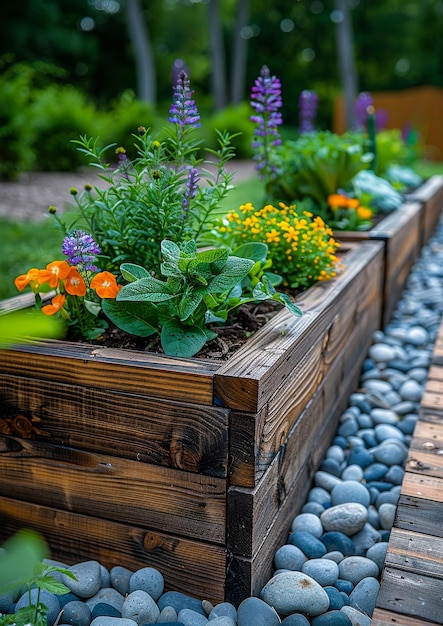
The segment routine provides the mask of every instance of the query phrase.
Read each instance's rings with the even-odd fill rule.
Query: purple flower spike
[[[254,153],[254,159],[258,161],[257,166],[261,179],[272,178],[276,168],[271,164],[271,158],[272,148],[281,144],[278,127],[283,122],[281,112],[278,110],[282,107],[281,88],[280,80],[276,77],[271,75],[267,66],[263,66],[260,73],[260,76],[256,79],[251,91],[251,106],[255,112],[250,118],[256,125],[252,146]]]
[[[185,215],[187,210],[189,207],[191,199],[194,198],[197,192],[199,177],[199,171],[195,168],[191,168],[189,171],[188,178],[186,182],[186,191],[184,195],[183,202],[183,216]]]
[[[355,116],[356,120],[355,125],[355,130],[360,132],[366,130],[367,118],[367,109],[369,106],[373,106],[373,99],[370,93],[366,92],[361,92],[358,96],[355,103]]]
[[[312,132],[315,130],[314,125],[318,103],[318,97],[315,91],[311,90],[303,90],[300,94],[299,98],[300,134]]]
[[[177,80],[177,84],[174,88],[174,98],[169,113],[170,114],[169,121],[173,123],[177,124],[181,127],[187,126],[192,128],[196,128],[200,127],[200,116],[194,101],[192,98],[193,92],[190,88],[190,82],[186,72],[182,71],[179,75]]]
[[[62,252],[68,257],[68,261],[71,265],[76,266],[79,271],[89,271],[93,272],[97,271],[97,267],[94,263],[96,257],[101,251],[91,235],[81,230],[75,230],[71,235],[64,238],[62,246]]]

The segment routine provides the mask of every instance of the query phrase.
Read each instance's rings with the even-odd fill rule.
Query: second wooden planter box
[[[133,569],[146,566],[157,567],[165,577],[167,588],[219,602],[226,598],[236,603],[258,591],[271,575],[274,551],[285,541],[291,519],[302,506],[313,474],[334,434],[338,419],[356,385],[374,330],[379,327],[385,252],[383,242],[352,243],[344,257],[345,272],[332,281],[318,284],[300,296],[298,303],[305,314],[299,319],[282,310],[226,362],[170,358],[161,355],[102,348],[57,341],[31,344],[3,351],[0,362],[0,536],[2,540],[24,526],[39,530],[49,542],[52,557],[68,563],[97,559],[108,567],[120,565]]]

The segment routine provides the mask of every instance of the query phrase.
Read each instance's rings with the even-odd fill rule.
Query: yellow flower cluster
[[[298,211],[296,206],[282,203],[277,207],[270,204],[256,210],[250,202],[227,214],[224,224],[220,230],[228,234],[238,244],[248,240],[265,242],[268,246],[273,271],[281,275],[285,285],[294,288],[306,288],[320,280],[327,280],[336,276],[337,261],[336,252],[339,245],[334,239],[332,230],[325,224],[322,218],[304,210]]]

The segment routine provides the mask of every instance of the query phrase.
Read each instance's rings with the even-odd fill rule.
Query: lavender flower
[[[183,217],[185,216],[186,212],[189,207],[191,199],[194,198],[197,192],[199,177],[199,171],[195,168],[191,168],[189,171],[188,178],[186,182],[186,191],[184,195],[183,202]]]
[[[251,106],[256,113],[249,118],[256,124],[252,146],[254,153],[254,159],[258,162],[256,167],[262,179],[272,179],[275,174],[275,167],[272,163],[272,148],[281,144],[278,128],[283,122],[281,114],[279,110],[282,106],[281,89],[281,84],[279,79],[270,75],[268,66],[264,65],[260,72],[260,76],[256,79],[251,91]]]
[[[169,113],[170,114],[169,121],[173,123],[177,124],[181,127],[188,126],[186,127],[196,128],[200,127],[200,116],[192,96],[193,92],[190,88],[190,82],[186,72],[182,71],[178,77],[176,86],[174,88],[174,98]]]
[[[373,106],[373,99],[370,93],[366,92],[361,92],[358,96],[355,103],[355,116],[356,120],[355,125],[355,131],[361,132],[366,129],[367,119],[367,109],[369,106]]]
[[[315,91],[311,90],[304,90],[300,93],[299,100],[300,134],[312,132],[315,130],[314,125],[318,103],[318,97]]]
[[[81,230],[75,230],[71,235],[64,238],[62,246],[62,251],[68,258],[68,262],[79,270],[79,273],[89,271],[93,272],[97,271],[97,267],[94,263],[96,257],[101,251],[91,235]]]

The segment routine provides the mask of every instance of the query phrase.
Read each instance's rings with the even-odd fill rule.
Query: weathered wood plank
[[[386,566],[383,572],[380,590],[377,601],[378,607],[384,609],[435,622],[443,625],[443,609],[442,584],[441,579],[415,574]]]
[[[426,244],[434,232],[439,221],[443,205],[443,176],[439,175],[434,175],[426,181],[416,190],[407,195],[408,200],[420,202],[423,206],[423,215],[421,227],[422,239],[422,245]]]
[[[398,504],[395,525],[396,528],[412,531],[428,535],[434,537],[443,537],[443,526],[442,522],[443,516],[443,503],[420,498],[415,496],[401,495]]]
[[[146,525],[138,526],[105,520],[89,515],[84,515],[3,497],[0,500],[0,537],[3,541],[22,528],[29,528],[41,533],[47,541],[51,551],[51,557],[69,565],[86,560],[97,560],[109,569],[117,565],[125,567],[133,571],[143,567],[154,567],[164,575],[166,589],[201,597],[203,592],[206,598],[215,604],[223,601],[226,570],[226,550],[222,547],[200,541],[190,540],[177,535],[172,535],[152,530]]]
[[[374,611],[371,621],[371,626],[424,626],[423,620],[413,618],[409,616],[403,615],[382,609],[376,608]],[[437,626],[437,622],[426,621],[426,626]]]
[[[151,397],[164,398],[181,401],[189,401],[190,397],[202,404],[213,405],[213,376],[219,365],[207,360],[191,359],[181,359],[157,354],[92,346],[61,341],[46,341],[16,346],[11,350],[3,350],[0,362],[0,374],[15,374],[45,380],[125,392],[146,394]]]
[[[394,527],[391,532],[389,542],[389,549],[386,556],[385,567],[390,567],[399,570],[404,570],[414,574],[443,579],[443,538],[435,537],[420,533],[407,531],[400,529]]]
[[[105,390],[76,385],[52,382],[49,395],[47,381],[3,374],[0,378],[0,433],[41,440],[82,450],[104,454],[114,454],[126,458],[226,478],[228,447],[228,410],[201,404],[195,404],[155,398],[115,391],[111,393]]]
[[[340,324],[344,301],[353,306],[357,317],[359,309],[359,294],[364,292],[368,280],[374,281],[374,276],[382,267],[382,244],[370,243],[361,243],[357,247],[353,247],[344,258],[345,270],[340,280],[317,284],[300,296],[298,303],[304,312],[302,318],[293,318],[285,309],[276,315],[274,319],[251,338],[244,347],[232,356],[227,363],[222,365],[215,375],[215,393],[225,406],[242,411],[258,411],[292,371],[298,367],[303,358],[322,337],[327,341],[329,329],[333,323]],[[353,320],[354,327],[357,320]]]
[[[406,472],[404,478],[402,485],[401,494],[416,497],[441,503],[443,502],[443,479],[437,478],[432,476],[422,475]]]
[[[0,436],[0,493],[5,496],[20,499],[24,501],[85,514],[93,512],[96,517],[146,526],[153,529],[218,543],[224,543],[226,532],[226,484],[225,480],[124,459],[119,457],[83,452],[72,448],[16,438]]]

